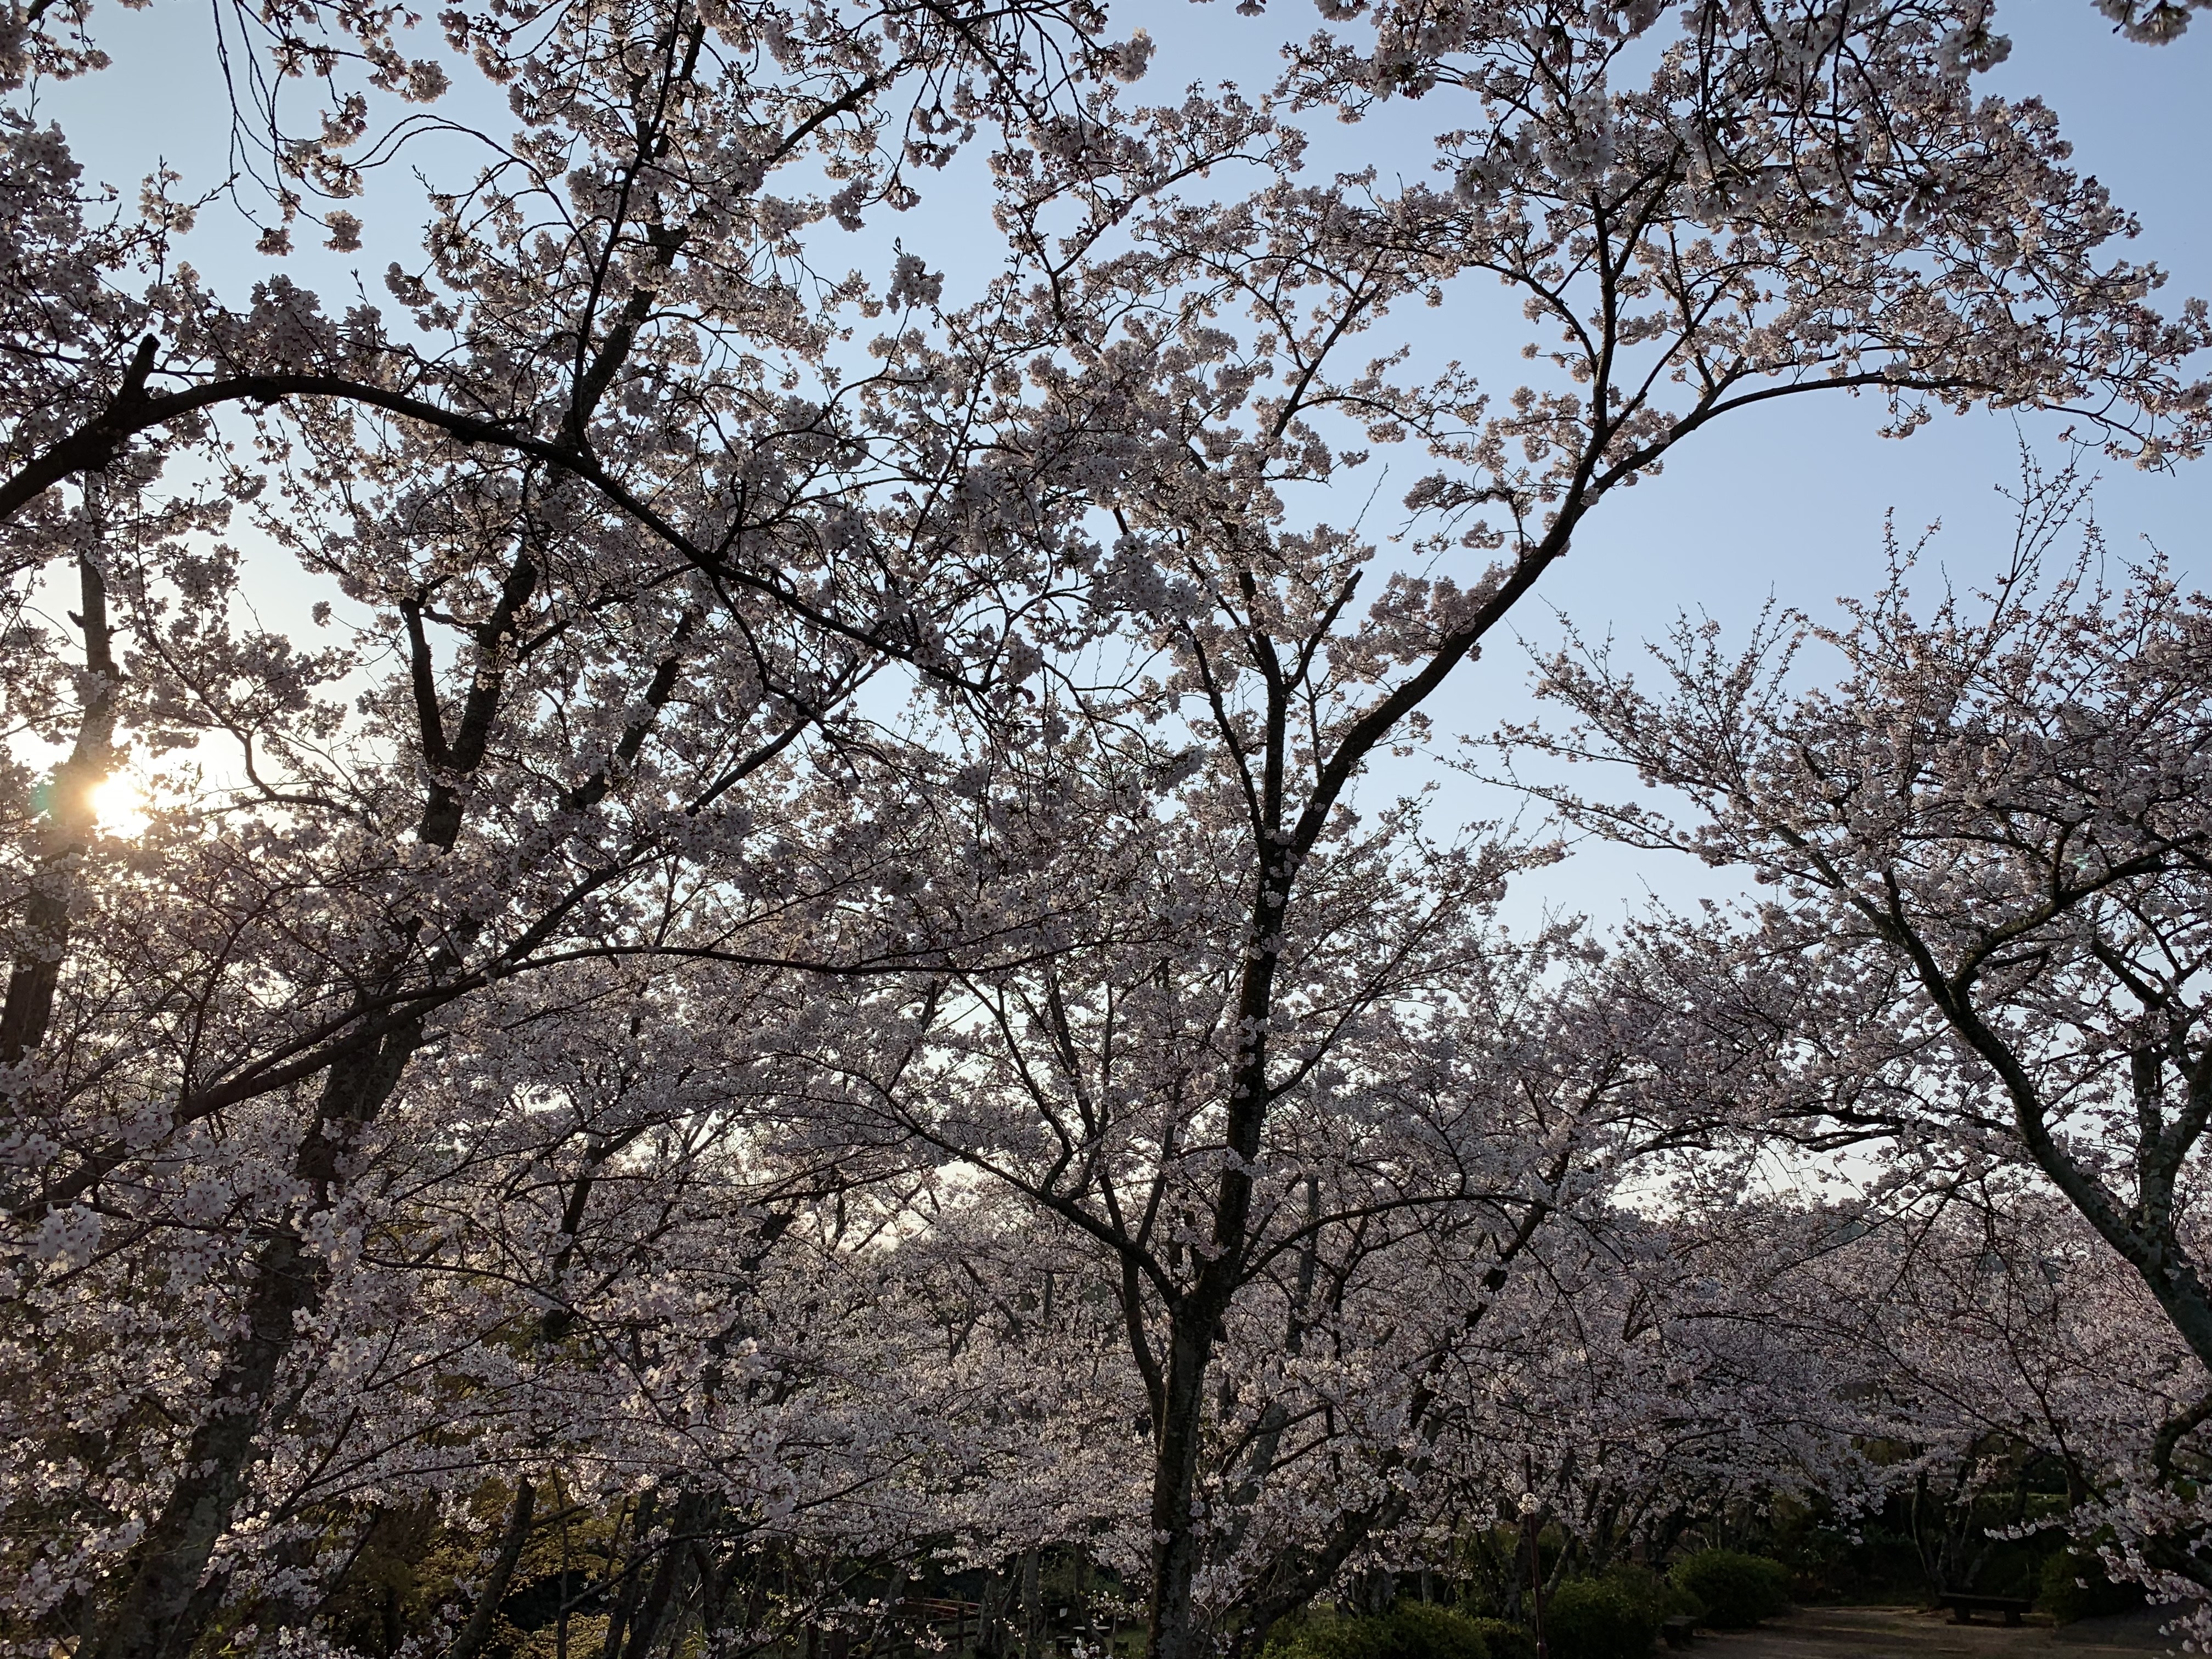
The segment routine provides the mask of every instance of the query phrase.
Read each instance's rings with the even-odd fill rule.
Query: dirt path
[[[1692,1651],[1711,1659],[2129,1659],[2178,1650],[2158,1635],[2159,1616],[2150,1613],[2088,1620],[2057,1630],[2033,1626],[2008,1628],[1997,1624],[1955,1625],[1946,1616],[1908,1608],[1807,1608],[1754,1632],[1700,1633]]]

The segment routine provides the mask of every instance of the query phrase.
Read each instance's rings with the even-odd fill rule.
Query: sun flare
[[[148,799],[137,781],[125,774],[112,774],[100,781],[91,792],[91,803],[97,823],[107,834],[127,837],[135,836],[145,829],[149,820]]]

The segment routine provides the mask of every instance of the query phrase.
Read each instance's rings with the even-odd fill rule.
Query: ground
[[[1714,1659],[1984,1659],[2048,1656],[2052,1659],[2098,1659],[2176,1651],[2179,1646],[2158,1635],[2160,1620],[2154,1612],[2091,1620],[2055,1630],[2033,1625],[2011,1629],[1990,1621],[1965,1626],[1950,1622],[1948,1615],[1900,1608],[1807,1608],[1754,1632],[1701,1632],[1692,1651]]]

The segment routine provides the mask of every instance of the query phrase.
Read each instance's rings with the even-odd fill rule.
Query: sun
[[[109,835],[129,837],[141,834],[149,821],[149,803],[145,793],[136,780],[120,772],[108,775],[94,787],[90,794],[90,803],[98,825]]]

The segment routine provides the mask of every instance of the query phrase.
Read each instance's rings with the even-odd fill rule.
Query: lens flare
[[[100,781],[91,792],[91,803],[99,827],[110,835],[129,837],[141,833],[149,822],[149,804],[144,792],[134,779],[121,774],[112,775]]]

